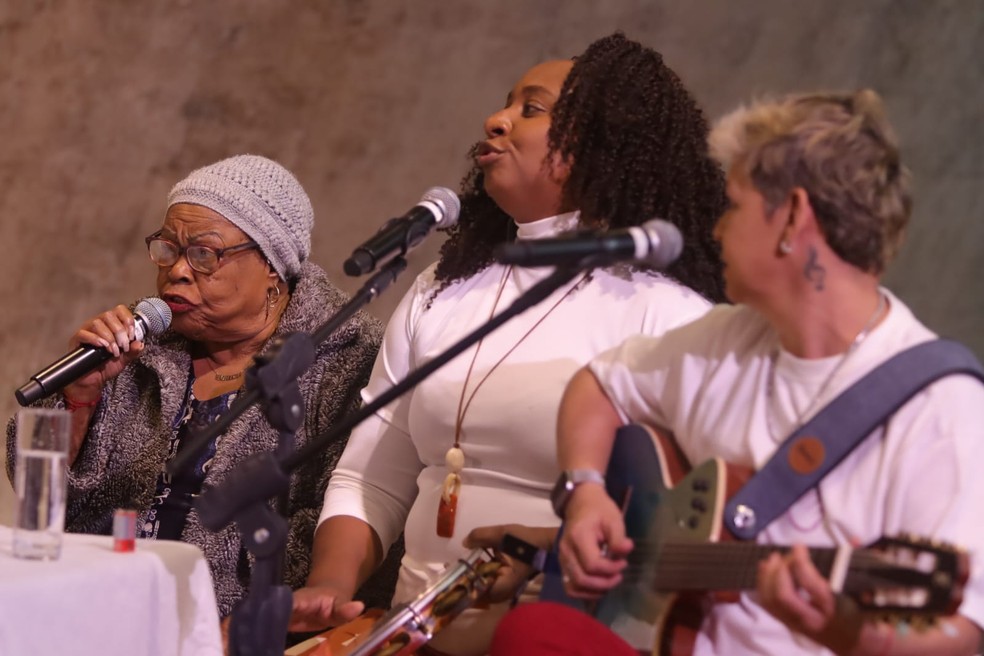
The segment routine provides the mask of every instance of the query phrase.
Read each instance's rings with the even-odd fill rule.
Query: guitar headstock
[[[954,614],[962,601],[963,589],[969,575],[969,557],[965,552],[955,547],[921,538],[902,536],[882,538],[868,546],[853,553],[843,591],[853,597],[862,610],[883,614],[914,618]]]

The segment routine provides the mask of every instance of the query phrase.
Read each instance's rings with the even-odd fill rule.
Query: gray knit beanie
[[[215,211],[237,226],[259,245],[262,252],[283,280],[287,281],[298,277],[302,262],[306,260],[310,252],[313,209],[309,198],[295,177],[281,165],[269,159],[253,155],[238,155],[196,170],[174,186],[168,194],[167,207],[180,203],[199,205]]]

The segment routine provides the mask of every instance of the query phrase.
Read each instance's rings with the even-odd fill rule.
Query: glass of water
[[[67,478],[67,458],[71,427],[71,416],[68,410],[55,409],[27,408],[17,412],[17,446],[15,466],[16,515],[13,536],[13,554],[18,557],[32,559],[56,559],[60,556],[65,513]]]

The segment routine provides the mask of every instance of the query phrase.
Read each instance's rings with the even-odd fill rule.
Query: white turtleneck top
[[[394,603],[411,601],[467,552],[461,541],[475,527],[511,523],[550,527],[559,523],[552,510],[548,495],[559,473],[556,456],[556,419],[562,392],[573,374],[595,356],[635,334],[657,335],[702,316],[710,306],[699,294],[667,278],[615,267],[595,270],[590,280],[579,285],[580,275],[539,304],[506,322],[482,341],[470,376],[466,376],[476,348],[472,346],[410,391],[358,426],[353,432],[326,491],[321,521],[333,516],[355,516],[372,526],[386,549],[405,530],[406,549]],[[496,315],[553,269],[510,267],[494,264],[465,280],[455,282],[435,297],[434,265],[421,273],[390,319],[371,378],[361,397],[367,403],[487,321],[501,285]],[[463,385],[467,379],[465,402],[494,365],[516,346],[480,386],[463,416],[461,446],[465,459],[453,538],[438,537],[436,530],[438,504],[446,475],[445,454],[453,444],[455,420]],[[438,634],[431,645],[450,654],[484,654],[502,608],[468,612]],[[517,226],[519,239],[549,238],[577,227],[576,212]]]

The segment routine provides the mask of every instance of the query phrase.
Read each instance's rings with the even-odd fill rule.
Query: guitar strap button
[[[752,508],[744,504],[740,504],[735,507],[733,518],[733,523],[736,528],[743,530],[749,530],[754,529],[756,522],[756,513]]]

